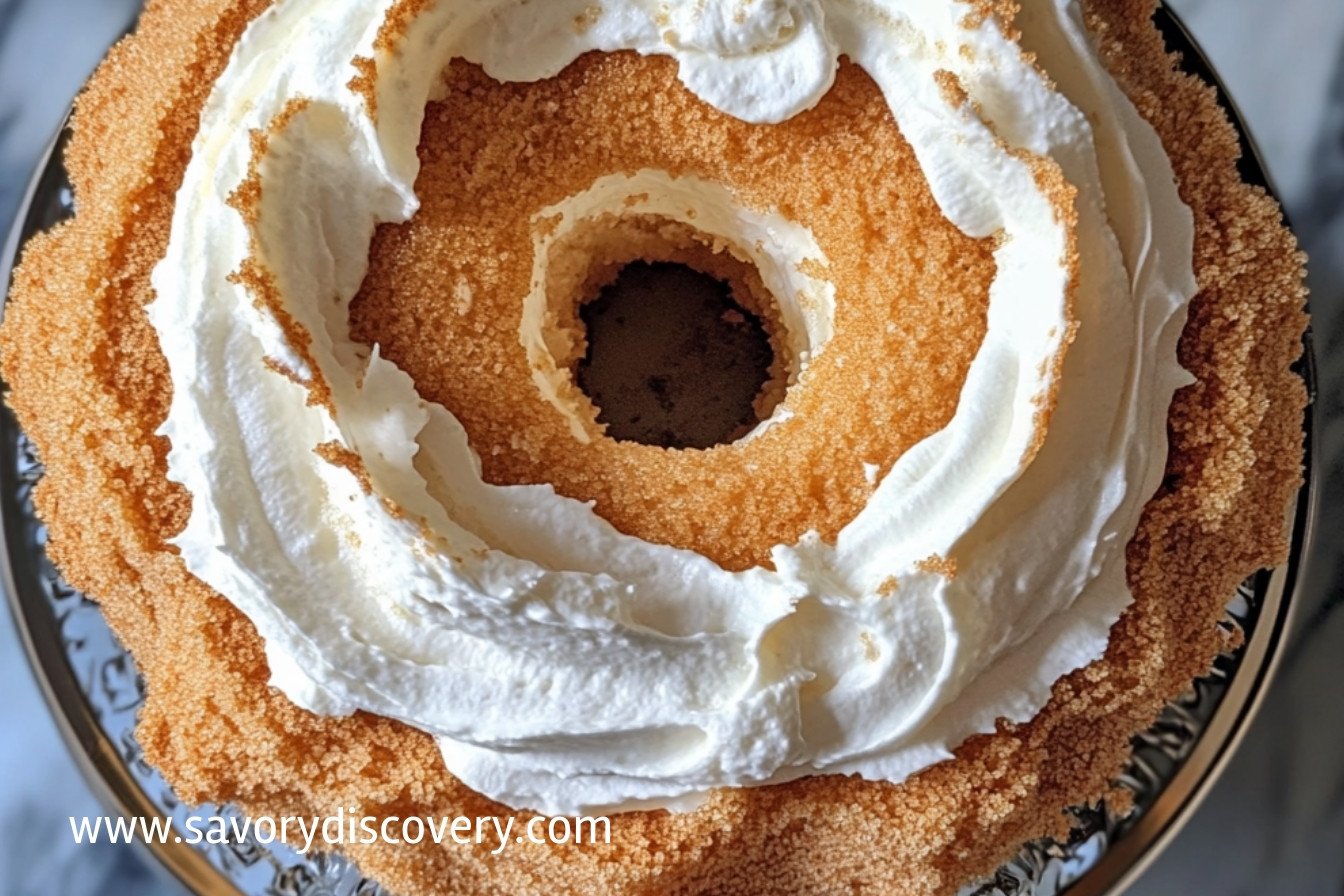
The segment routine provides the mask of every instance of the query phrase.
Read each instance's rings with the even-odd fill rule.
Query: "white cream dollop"
[[[1098,657],[1128,595],[1123,550],[1165,467],[1165,419],[1172,392],[1187,380],[1174,354],[1193,284],[1192,225],[1159,142],[1104,70],[1072,0],[1028,0],[1019,22],[1039,70],[995,22],[949,0],[572,0],[441,0],[424,4],[405,28],[380,41],[392,0],[279,0],[247,29],[203,113],[150,308],[172,376],[170,475],[193,494],[192,516],[177,541],[188,568],[247,614],[265,641],[274,684],[301,706],[331,714],[364,710],[400,719],[437,736],[448,768],[475,789],[511,805],[551,813],[692,805],[713,787],[754,785],[832,771],[896,781],[939,760],[967,736],[1038,712],[1058,677]],[[950,425],[912,448],[881,478],[870,504],[828,545],[813,535],[773,550],[774,568],[729,573],[703,556],[620,534],[590,509],[547,488],[485,485],[463,427],[444,408],[421,400],[407,374],[349,339],[346,311],[364,276],[374,226],[412,217],[421,118],[449,60],[464,56],[501,80],[551,77],[583,51],[627,49],[675,56],[684,83],[710,104],[750,122],[779,122],[818,102],[844,53],[877,81],[948,219],[975,238],[999,234],[985,337]],[[825,351],[836,293],[823,281],[798,275],[797,258],[824,263],[805,226],[769,211],[736,208],[728,187],[643,171],[598,185],[566,207],[571,224],[604,202],[639,197],[651,213],[694,208],[697,222],[758,251],[757,265],[798,301],[790,333],[803,355]],[[373,102],[350,87],[355,57],[374,59]],[[268,301],[258,302],[237,274],[249,259],[270,281]],[[229,202],[251,173],[262,188],[251,220]],[[518,337],[544,360],[544,336],[526,314]],[[252,130],[269,135],[254,159]]]

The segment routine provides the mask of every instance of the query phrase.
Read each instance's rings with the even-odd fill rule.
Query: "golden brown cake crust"
[[[554,78],[530,84],[500,84],[463,62],[449,67],[447,97],[429,107],[420,143],[419,210],[411,222],[380,227],[371,248],[369,273],[351,308],[351,332],[411,375],[422,397],[442,404],[463,423],[490,483],[550,483],[564,496],[596,502],[596,511],[625,534],[696,551],[733,570],[769,564],[772,546],[796,543],[810,530],[830,540],[866,505],[876,487],[865,463],[885,474],[907,449],[951,421],[970,364],[983,341],[994,262],[992,240],[967,239],[944,218],[875,84],[855,65],[843,63],[835,85],[819,106],[775,127],[754,126],[716,111],[679,84],[673,59],[622,54],[587,54]],[[823,273],[838,291],[834,335],[786,400],[794,415],[748,440],[699,451],[677,451],[594,436],[584,445],[533,383],[530,361],[517,335],[532,276],[532,218],[607,175],[646,169],[725,184],[744,207],[780,214],[809,228],[829,263]],[[617,264],[632,260],[693,260],[668,237],[621,234],[605,249]],[[469,302],[448,301],[459,289],[473,297]],[[452,339],[425,339],[426,333],[452,333]],[[710,268],[713,257],[693,261]]]
[[[364,870],[398,893],[601,893],[839,894],[856,892],[949,893],[972,874],[987,871],[1026,839],[1065,828],[1061,807],[1102,795],[1129,752],[1128,741],[1227,644],[1219,621],[1227,597],[1246,573],[1285,557],[1283,510],[1300,481],[1304,386],[1288,367],[1301,353],[1303,261],[1274,201],[1236,177],[1237,139],[1206,85],[1177,72],[1150,23],[1152,0],[1091,0],[1089,14],[1111,68],[1166,144],[1197,225],[1196,266],[1200,287],[1179,354],[1199,382],[1178,393],[1170,414],[1171,450],[1167,481],[1148,507],[1127,555],[1135,603],[1116,626],[1105,658],[1057,682],[1051,702],[1032,722],[968,740],[950,760],[897,785],[823,776],[774,787],[719,792],[694,814],[634,813],[614,818],[611,846],[509,848],[493,858],[487,846],[352,847]],[[150,3],[138,34],[117,46],[79,101],[68,162],[78,197],[79,217],[27,245],[0,338],[1,361],[14,406],[49,469],[36,501],[51,530],[50,552],[72,583],[100,600],[110,623],[135,656],[149,687],[138,733],[148,755],[187,801],[235,801],[252,813],[324,815],[346,806],[368,815],[473,815],[505,812],[450,778],[430,737],[380,717],[328,719],[302,712],[269,686],[261,643],[247,619],[191,576],[164,540],[184,524],[189,498],[164,479],[166,444],[153,433],[166,411],[168,380],[156,339],[143,314],[201,105],[243,26],[267,4],[262,0],[159,0]]]

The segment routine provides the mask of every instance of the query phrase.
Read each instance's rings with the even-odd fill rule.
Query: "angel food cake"
[[[274,815],[613,815],[611,844],[517,848],[371,844],[349,848],[364,871],[399,893],[947,893],[1030,839],[1066,828],[1064,807],[1106,794],[1136,732],[1229,645],[1221,609],[1242,577],[1285,556],[1284,509],[1300,483],[1304,385],[1291,371],[1304,332],[1302,260],[1273,200],[1236,177],[1237,140],[1208,87],[1176,71],[1141,1],[729,0],[528,3],[524,0],[163,0],[110,56],[78,103],[68,158],[79,215],[26,247],[0,337],[11,401],[48,467],[38,498],[61,570],[100,602],[148,682],[139,738],[182,797]],[[616,436],[581,375],[592,355],[587,308],[633,264],[677,264],[717,279],[765,334],[770,360],[747,426],[709,447],[671,448]]]

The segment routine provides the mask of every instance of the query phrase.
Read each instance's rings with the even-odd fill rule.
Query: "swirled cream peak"
[[[1174,354],[1192,284],[1190,223],[1159,142],[1102,68],[1072,1],[1028,0],[1020,17],[1021,43],[975,5],[944,0],[609,0],[602,2],[279,0],[246,31],[203,113],[150,311],[172,374],[170,473],[193,494],[191,519],[177,541],[188,568],[245,612],[265,641],[274,683],[299,704],[321,713],[378,712],[436,735],[449,769],[479,791],[510,804],[551,813],[692,803],[713,787],[760,784],[831,771],[899,781],[1002,717],[1023,721],[1042,707],[1057,677],[1097,657],[1128,598],[1123,550],[1164,468],[1167,404],[1184,379]],[[409,375],[350,340],[347,309],[364,276],[374,226],[414,216],[419,124],[448,61],[464,56],[501,81],[549,78],[584,51],[625,49],[675,56],[683,82],[706,102],[750,122],[780,122],[825,95],[843,53],[879,84],[946,217],[969,236],[997,236],[987,329],[950,424],[903,454],[833,545],[813,536],[773,549],[773,567],[731,573],[698,554],[629,537],[549,487],[486,485],[462,425],[443,407],[421,400]],[[800,357],[825,351],[837,296],[809,261],[824,263],[803,222],[737,206],[725,186],[654,170],[611,177],[561,206],[567,228],[628,199],[647,214],[688,215],[711,236],[754,248],[754,262],[775,291],[808,299],[781,309]],[[521,308],[518,337],[544,368],[543,323]],[[545,274],[547,233],[537,230],[537,277]],[[365,60],[357,86],[339,60]]]

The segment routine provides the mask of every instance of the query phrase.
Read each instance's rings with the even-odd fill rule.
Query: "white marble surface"
[[[1339,658],[1344,651],[1344,565],[1340,539],[1344,457],[1344,127],[1344,1],[1331,0],[1170,0],[1212,60],[1246,117],[1312,262],[1313,308],[1321,381],[1318,412],[1324,511],[1290,655],[1262,713],[1230,768],[1187,828],[1133,889],[1135,895],[1344,894],[1344,691],[1340,687]],[[16,895],[177,894],[182,891],[126,847],[78,848],[71,845],[65,818],[101,811],[66,752],[28,669],[9,616],[0,616],[0,851],[0,890]],[[0,232],[5,232],[37,156],[88,72],[133,16],[138,0],[0,0]]]

